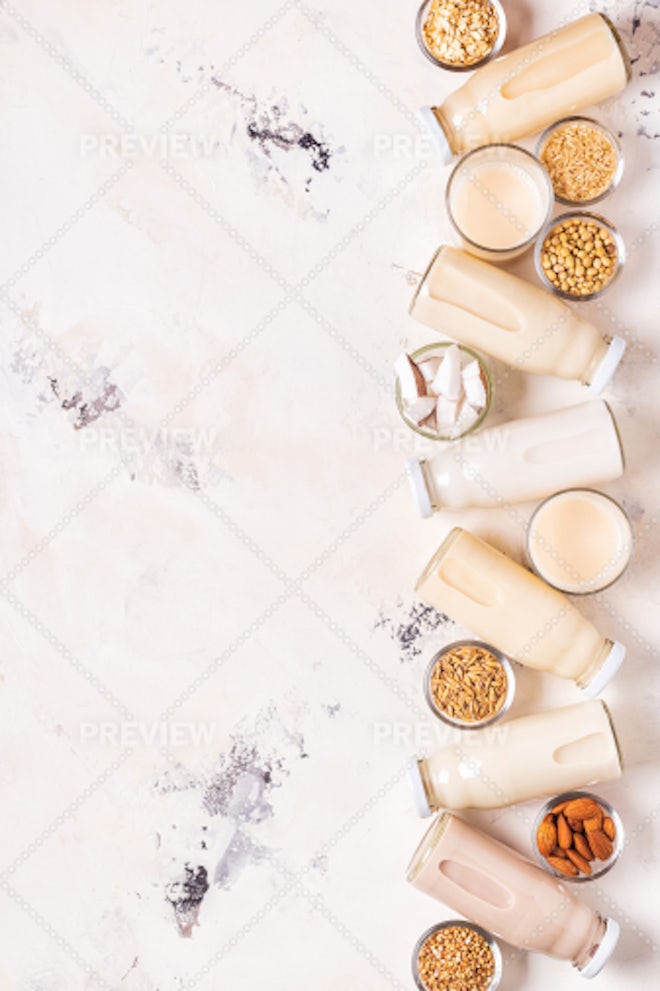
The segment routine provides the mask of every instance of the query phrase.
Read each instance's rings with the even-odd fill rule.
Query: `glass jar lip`
[[[461,439],[476,431],[485,420],[492,406],[494,391],[494,384],[492,375],[482,356],[469,346],[453,341],[438,341],[418,348],[410,354],[411,359],[416,362],[424,356],[429,356],[432,351],[455,345],[461,353],[478,362],[486,390],[486,402],[476,421],[466,430],[455,436],[442,435],[414,423],[406,416],[400,389],[399,378],[396,379],[395,396],[398,411],[406,424],[413,431],[430,440],[450,443]]]
[[[622,821],[618,813],[611,803],[594,793],[582,790],[564,792],[547,801],[539,811],[534,821],[532,832],[532,845],[535,857],[542,868],[555,877],[570,883],[585,883],[601,877],[608,872],[617,862],[624,847],[624,833]],[[591,875],[580,874],[576,876],[566,875],[556,869],[543,857],[538,849],[537,838],[537,831],[543,819],[557,805],[566,801],[571,801],[580,798],[586,798],[591,799],[601,806],[607,816],[613,820],[616,831],[612,856],[606,861],[592,861],[592,867],[597,864],[602,865],[593,871]]]
[[[555,192],[553,186],[553,194],[556,201],[563,205],[575,208],[590,207],[600,202],[617,188],[621,180],[625,167],[625,160],[622,146],[620,140],[608,126],[594,118],[581,115],[574,115],[562,118],[547,127],[541,134],[536,145],[536,156],[540,161],[543,150],[547,142],[554,132],[572,124],[584,124],[599,130],[610,142],[616,154],[617,160],[616,168],[611,181],[605,189],[597,196],[587,200],[573,200],[562,196]]]
[[[547,584],[561,592],[571,595],[580,596],[593,594],[606,590],[616,583],[628,569],[635,550],[635,539],[633,526],[629,515],[619,502],[609,495],[598,490],[586,487],[576,487],[561,490],[545,498],[535,509],[527,525],[525,533],[525,549],[531,570]],[[541,511],[550,503],[569,494],[585,494],[596,497],[611,504],[620,514],[628,528],[629,538],[625,563],[615,576],[605,583],[582,589],[576,589],[575,586],[568,587],[568,582],[563,585],[555,583],[537,567],[532,553],[531,542],[534,522]]]
[[[424,676],[424,692],[426,701],[433,714],[449,726],[463,730],[475,730],[484,728],[491,725],[501,719],[509,711],[515,695],[515,674],[510,660],[500,651],[489,644],[475,639],[465,639],[452,642],[442,647],[433,655],[426,668]],[[452,717],[437,706],[433,698],[431,687],[431,677],[437,663],[444,655],[458,648],[467,646],[478,647],[492,654],[502,666],[506,679],[506,693],[501,707],[491,716],[476,722],[468,722]]]
[[[412,955],[412,967],[413,979],[418,991],[429,991],[419,974],[418,962],[422,947],[427,940],[436,933],[449,928],[458,928],[467,929],[481,936],[487,944],[493,956],[494,968],[493,976],[485,991],[495,991],[501,982],[503,969],[503,960],[501,950],[498,943],[493,934],[476,924],[463,919],[450,919],[436,924],[428,928],[419,938],[415,944]]]
[[[544,165],[536,155],[518,145],[505,142],[497,142],[475,148],[463,155],[453,167],[446,185],[445,194],[445,204],[448,217],[453,229],[465,243],[478,251],[488,253],[494,262],[499,258],[505,260],[514,253],[521,253],[534,245],[540,234],[549,222],[553,211],[555,195],[550,177]],[[547,195],[547,205],[543,219],[536,230],[521,242],[504,248],[493,248],[478,242],[464,233],[454,216],[451,205],[452,187],[459,172],[474,156],[496,151],[498,149],[504,149],[518,156],[528,164],[533,163],[533,167],[543,179]]]
[[[534,260],[537,274],[546,289],[563,299],[573,302],[580,302],[599,298],[611,287],[618,278],[625,264],[626,258],[625,244],[619,232],[609,220],[599,214],[588,211],[578,210],[571,210],[563,213],[552,219],[546,224],[537,237],[534,253]],[[614,274],[602,288],[592,293],[579,295],[567,292],[556,286],[546,277],[541,261],[542,250],[546,239],[553,229],[562,223],[574,219],[593,220],[608,231],[614,240],[616,247],[616,266]]]
[[[415,33],[418,44],[424,56],[436,66],[449,71],[460,72],[472,71],[488,63],[499,55],[506,39],[508,25],[506,14],[499,0],[489,0],[495,11],[498,21],[498,35],[492,47],[482,59],[468,64],[454,63],[446,63],[434,56],[426,45],[423,33],[423,24],[427,11],[433,0],[423,0],[418,10],[415,21]]]

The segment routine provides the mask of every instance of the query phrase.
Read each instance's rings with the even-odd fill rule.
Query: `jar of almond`
[[[535,262],[538,275],[546,287],[558,295],[569,300],[586,300],[600,296],[613,282],[623,267],[625,259],[625,249],[619,233],[606,219],[596,214],[584,212],[565,213],[550,221],[541,232],[536,243]]]
[[[619,815],[609,802],[598,796],[584,791],[576,791],[559,795],[547,802],[539,812],[534,824],[532,841],[535,854],[542,867],[556,876],[571,882],[583,882],[600,877],[612,868],[621,854],[624,839],[623,828]]]

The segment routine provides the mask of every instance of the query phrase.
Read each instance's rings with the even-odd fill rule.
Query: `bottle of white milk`
[[[427,459],[410,459],[406,465],[417,509],[424,518],[441,508],[490,507],[542,498],[558,490],[591,485],[620,477],[624,467],[623,453],[613,415],[604,400],[596,399],[589,402],[539,415],[508,422],[467,437]]]
[[[622,761],[610,713],[603,701],[596,699],[509,720],[503,727],[474,730],[464,744],[443,746],[425,759],[411,758],[407,765],[408,778],[416,810],[422,816],[428,816],[439,809],[500,808],[546,795],[553,795],[622,777]]]

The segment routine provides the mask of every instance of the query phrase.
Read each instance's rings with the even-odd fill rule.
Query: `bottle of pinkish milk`
[[[409,865],[407,878],[414,886],[512,945],[572,963],[584,977],[591,978],[601,971],[616,947],[620,930],[616,920],[604,917],[577,898],[566,883],[550,875],[510,848],[445,811],[437,817],[417,849]]]

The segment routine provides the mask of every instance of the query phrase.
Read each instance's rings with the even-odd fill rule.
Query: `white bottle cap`
[[[587,963],[585,967],[579,970],[580,975],[586,978],[591,979],[598,975],[609,960],[617,945],[620,934],[620,926],[613,918],[606,918],[605,921],[606,926],[605,933],[592,959]]]
[[[411,458],[406,463],[406,469],[416,507],[422,519],[432,517],[433,509],[423,471],[423,461],[416,458]]]
[[[615,641],[612,646],[603,664],[592,680],[583,688],[584,695],[590,698],[596,698],[615,675],[621,666],[626,654],[626,649],[624,645]]]
[[[425,818],[432,814],[432,810],[429,804],[420,769],[419,762],[417,757],[411,757],[407,759],[405,767],[407,778],[411,793],[415,810],[420,817]]]
[[[615,336],[611,340],[606,353],[595,373],[589,386],[589,391],[595,395],[599,395],[606,388],[613,376],[621,360],[626,349],[626,341],[621,337]]]
[[[444,166],[448,164],[455,158],[444,131],[430,106],[421,107],[417,112],[418,120],[422,123],[434,149]]]

